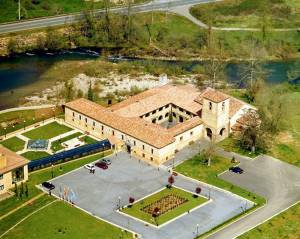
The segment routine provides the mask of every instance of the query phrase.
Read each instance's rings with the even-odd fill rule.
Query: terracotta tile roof
[[[205,98],[216,103],[218,103],[230,98],[230,96],[221,92],[211,88],[207,88],[201,95],[202,98]]]
[[[29,161],[21,156],[0,145],[0,153],[2,156],[3,154],[6,159],[6,166],[2,168],[0,168],[0,174],[2,174],[8,172],[12,170],[23,166],[27,164],[28,164]]]
[[[169,132],[174,136],[178,135],[197,126],[202,124],[202,121],[200,117],[196,116],[182,123],[180,123],[176,125],[171,128],[168,129]]]
[[[195,102],[194,99],[197,98],[200,93],[197,88],[196,88],[191,85],[182,85],[178,86],[168,85],[164,85],[166,86],[154,88],[145,92],[132,97],[126,100],[111,107],[117,114],[127,117],[138,117],[161,107],[167,105],[171,103],[180,107],[192,113],[196,114],[202,107],[199,103]]]
[[[108,108],[103,107],[93,102],[83,99],[79,99],[65,104],[65,106],[82,113],[104,124],[153,146],[157,148],[161,148],[175,141],[174,136],[202,123],[199,117],[194,117],[184,123],[175,126],[168,130],[156,124],[154,124],[140,118],[138,117],[171,103],[195,114],[202,109],[203,97],[210,97],[217,101],[230,98],[230,118],[240,109],[245,105],[245,103],[218,91],[208,88],[201,93],[198,89],[191,85],[185,85],[175,86],[170,84],[161,87],[157,87],[141,93],[135,96],[129,98]]]
[[[119,115],[107,108],[100,106],[98,110],[94,105],[95,103],[83,99],[79,99],[74,103],[71,102],[66,104],[65,106],[79,112],[84,112],[85,115],[110,127],[120,131],[128,135],[140,140],[153,146],[157,148],[161,148],[175,141],[171,134],[168,133],[167,130],[163,128],[158,125],[151,123],[138,117],[127,118]],[[93,111],[87,110],[93,108]],[[81,103],[84,102],[84,104]]]

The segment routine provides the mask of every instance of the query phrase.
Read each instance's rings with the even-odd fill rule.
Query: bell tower
[[[204,124],[204,134],[205,138],[216,142],[220,141],[225,138],[229,135],[229,108],[230,96],[210,88],[204,92],[202,96],[203,97],[202,116],[202,120]]]

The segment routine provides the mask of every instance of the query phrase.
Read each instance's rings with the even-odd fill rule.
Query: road
[[[0,24],[0,34],[5,34],[9,33],[35,29],[47,27],[61,26],[67,23],[72,23],[78,21],[82,15],[81,13],[72,14],[52,17],[42,18],[25,21],[9,23],[5,24]],[[204,3],[213,2],[216,0],[172,0],[168,1],[160,0],[154,0],[154,1],[147,3],[139,5],[132,6],[132,13],[145,12],[149,12],[153,10],[158,11],[167,10],[174,7],[189,5],[189,6]],[[110,13],[115,13],[126,14],[128,8],[124,7],[122,8],[114,8],[110,9]],[[105,10],[96,10],[95,13],[96,16],[103,14]]]
[[[223,179],[248,190],[257,193],[267,199],[266,205],[256,211],[209,236],[206,238],[213,239],[226,239],[235,238],[241,235],[247,231],[266,221],[300,201],[300,169],[295,166],[291,165],[279,160],[263,154],[255,159],[252,159],[236,155],[236,159],[241,162],[240,167],[244,169],[244,173],[241,175],[227,172],[219,176]],[[222,152],[219,154],[231,159],[232,153]]]

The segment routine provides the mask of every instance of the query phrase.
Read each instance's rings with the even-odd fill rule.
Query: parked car
[[[229,171],[236,173],[241,174],[245,171],[241,168],[236,166],[237,167],[231,167],[230,166]]]
[[[108,169],[108,165],[104,162],[100,161],[96,163],[95,166],[96,166],[104,170]]]
[[[108,165],[112,164],[111,163],[111,160],[106,158],[104,159],[102,159],[101,162],[103,162],[107,164]]]
[[[92,164],[88,164],[84,165],[84,169],[85,168],[89,170],[92,170],[96,167]]]
[[[49,190],[51,190],[55,189],[55,187],[52,183],[48,182],[43,182],[42,185],[43,187]]]

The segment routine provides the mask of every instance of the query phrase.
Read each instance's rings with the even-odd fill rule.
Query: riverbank
[[[114,24],[110,26],[110,31],[109,35],[100,26],[107,23],[101,18],[97,24],[93,21],[85,21],[61,28],[38,30],[4,36],[0,38],[0,55],[6,56],[11,54],[29,52],[27,53],[48,51],[53,52],[63,49],[67,50],[81,47],[98,49],[107,54],[117,55],[119,54],[132,57],[153,58],[177,60],[201,60],[213,57],[208,50],[208,43],[209,35],[216,44],[214,56],[223,60],[242,59],[247,59],[252,57],[248,54],[251,50],[249,46],[249,39],[258,42],[256,51],[260,52],[259,58],[267,60],[291,59],[300,58],[300,54],[298,50],[300,47],[300,35],[297,31],[287,32],[268,32],[268,39],[263,41],[261,32],[246,32],[240,31],[230,32],[208,31],[199,27],[185,18],[171,13],[153,12],[153,18],[151,13],[144,13],[134,14],[131,19],[131,36],[127,36],[128,31],[127,27],[126,18],[116,15],[110,14],[111,20]]]

